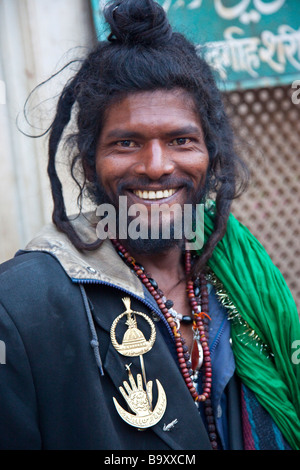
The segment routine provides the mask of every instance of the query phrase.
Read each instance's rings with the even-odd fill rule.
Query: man
[[[244,168],[234,151],[232,133],[209,68],[183,36],[173,33],[161,7],[151,0],[124,0],[109,5],[104,13],[112,31],[108,41],[100,42],[83,63],[60,97],[49,137],[49,174],[54,202],[53,225],[47,227],[23,250],[1,267],[0,302],[1,338],[6,344],[7,362],[1,369],[1,420],[0,447],[6,449],[124,449],[167,450],[246,449],[298,449],[300,444],[300,414],[299,365],[292,359],[293,345],[300,337],[299,319],[293,301],[284,281],[259,243],[229,214],[231,200],[237,195]],[[196,207],[205,201],[204,247],[192,251],[183,236],[179,239],[174,235],[178,214],[170,215],[170,237],[163,237],[166,205],[158,222],[158,237],[120,237],[122,216],[116,221],[117,235],[104,241],[97,239],[99,219],[95,214],[82,214],[73,222],[66,216],[61,183],[56,173],[55,158],[64,130],[70,120],[72,109],[76,112],[77,131],[72,140],[77,150],[72,162],[72,174],[78,164],[84,179],[77,178],[82,197],[87,191],[96,205],[120,209],[120,197],[127,198],[127,229],[133,220],[130,210],[136,203],[145,209],[139,221],[149,235],[153,226],[151,214],[158,204]]]

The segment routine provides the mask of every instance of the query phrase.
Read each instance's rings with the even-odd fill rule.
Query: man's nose
[[[174,164],[169,153],[163,144],[158,141],[152,141],[151,143],[147,143],[143,148],[140,153],[138,162],[135,167],[135,170],[138,175],[144,175],[153,180],[157,180],[163,176],[171,174],[174,170]]]

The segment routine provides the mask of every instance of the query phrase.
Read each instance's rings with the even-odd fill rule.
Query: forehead
[[[143,92],[131,93],[112,103],[106,111],[102,133],[106,134],[116,128],[121,130],[133,127],[142,127],[145,129],[157,128],[168,131],[175,126],[180,127],[188,126],[192,124],[201,130],[201,124],[193,98],[186,91],[179,89],[173,90],[160,90]]]

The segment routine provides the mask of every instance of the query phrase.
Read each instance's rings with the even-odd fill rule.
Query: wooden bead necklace
[[[204,274],[200,274],[199,279],[200,287],[196,286],[196,295],[194,283],[191,279],[187,281],[187,292],[192,312],[192,317],[178,315],[173,308],[173,302],[165,298],[162,291],[159,289],[155,280],[145,274],[144,268],[137,262],[121,244],[118,240],[112,239],[112,242],[120,256],[132,267],[136,274],[155,300],[158,306],[168,323],[173,333],[180,370],[189,391],[195,402],[204,402],[208,428],[208,433],[213,449],[217,449],[217,437],[210,397],[211,393],[212,379],[212,370],[210,353],[208,343],[208,320],[210,320],[208,313],[208,293],[206,280]],[[180,332],[180,321],[188,323],[192,322],[194,335],[191,356],[189,353],[185,341]],[[185,250],[185,271],[188,280],[191,271],[192,263],[190,250]],[[202,384],[202,392],[198,394],[194,382],[197,378],[198,372],[203,363]],[[200,306],[200,295],[201,297],[201,309]]]

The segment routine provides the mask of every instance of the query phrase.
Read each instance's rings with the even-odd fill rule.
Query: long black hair
[[[54,204],[53,221],[57,228],[66,234],[78,250],[94,250],[101,242],[88,244],[79,237],[67,215],[63,197],[62,186],[56,170],[56,154],[63,132],[70,120],[72,111],[76,110],[77,132],[71,136],[76,152],[71,163],[71,174],[80,187],[81,195],[88,189],[90,195],[94,195],[96,201],[97,179],[95,164],[96,145],[105,119],[105,112],[114,100],[131,93],[161,89],[171,90],[175,88],[181,88],[188,92],[194,100],[204,132],[206,146],[209,153],[208,188],[209,194],[215,194],[216,208],[215,229],[206,243],[202,255],[194,268],[199,272],[206,264],[218,242],[224,235],[232,201],[244,188],[247,177],[246,167],[235,153],[233,133],[223,105],[221,94],[216,85],[211,69],[203,58],[196,51],[196,47],[181,34],[173,31],[162,7],[152,0],[117,0],[109,3],[104,10],[105,19],[111,29],[107,40],[98,42],[94,49],[88,54],[77,73],[66,85],[58,101],[55,117],[50,128],[48,170]],[[82,182],[78,182],[73,171],[78,164],[82,170]]]

